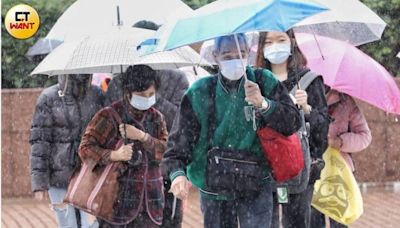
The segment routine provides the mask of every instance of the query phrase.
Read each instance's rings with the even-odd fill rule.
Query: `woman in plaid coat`
[[[114,221],[106,221],[99,219],[100,227],[119,227],[116,223],[125,223],[120,227],[157,227],[161,224],[163,216],[162,214],[164,205],[163,182],[159,167],[159,163],[166,148],[167,130],[163,115],[153,107],[155,100],[155,95],[158,85],[155,75],[155,71],[144,65],[136,65],[127,69],[123,86],[124,95],[123,99],[98,112],[89,124],[83,137],[80,149],[80,156],[83,162],[89,159],[95,160],[100,165],[106,165],[112,162],[123,162],[119,179],[118,199],[114,206]],[[116,144],[124,138],[124,145],[115,150],[109,150],[111,144]]]

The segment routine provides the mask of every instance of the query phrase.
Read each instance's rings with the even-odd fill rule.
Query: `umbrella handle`
[[[247,74],[245,67],[243,63],[243,58],[241,52],[239,43],[238,39],[237,34],[234,34],[234,37],[236,45],[238,51],[242,66],[244,70],[245,81],[249,80],[248,79]]]
[[[173,205],[172,206],[172,210],[171,219],[174,219],[176,211],[177,198],[178,197],[174,196]]]

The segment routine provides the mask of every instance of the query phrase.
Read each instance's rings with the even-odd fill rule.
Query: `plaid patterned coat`
[[[112,112],[114,109],[121,118],[123,123],[130,124],[142,129],[149,134],[145,142],[133,141],[129,141],[134,143],[134,154],[137,155],[139,150],[143,152],[141,162],[135,166],[129,165],[125,162],[121,169],[121,175],[119,178],[120,190],[118,193],[118,200],[114,206],[114,212],[115,220],[109,222],[128,223],[133,223],[138,214],[146,212],[151,220],[156,224],[160,225],[162,221],[164,203],[163,182],[159,167],[159,163],[166,148],[166,142],[168,134],[165,121],[163,116],[160,112],[153,108],[143,112],[135,109],[130,105],[119,101],[106,108],[102,109],[97,113],[89,124],[83,137],[79,154],[83,162],[92,159],[102,165],[110,164],[110,153],[117,143],[122,139],[118,129],[119,121]]]

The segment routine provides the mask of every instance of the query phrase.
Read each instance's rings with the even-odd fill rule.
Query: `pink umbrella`
[[[306,57],[308,62],[308,67],[317,73],[323,76],[325,84],[336,90],[357,98],[375,106],[389,113],[400,114],[400,91],[390,73],[381,65],[373,59],[349,43],[325,37],[302,33],[296,33],[296,39],[300,48]]]

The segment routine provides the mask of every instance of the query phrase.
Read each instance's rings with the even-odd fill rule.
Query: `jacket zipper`
[[[226,158],[218,156],[215,156],[215,160],[216,164],[219,164],[219,160],[223,160],[236,162],[250,164],[259,164],[256,162],[249,161],[234,159],[230,158]]]

